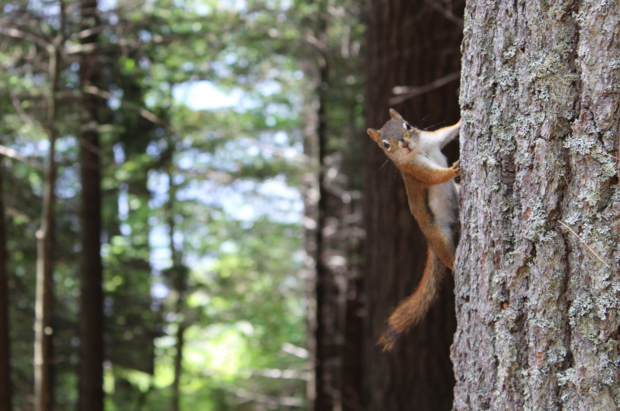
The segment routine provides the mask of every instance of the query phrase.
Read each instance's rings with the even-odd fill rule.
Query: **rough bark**
[[[385,355],[376,344],[389,316],[398,303],[413,292],[421,277],[425,263],[427,246],[425,240],[409,210],[401,176],[379,148],[367,136],[366,141],[366,185],[365,189],[366,261],[364,284],[367,302],[363,362],[366,409],[386,411],[411,410],[446,410],[451,408],[454,380],[449,351],[456,325],[455,319],[452,275],[443,285],[439,298],[424,320],[399,342],[394,352]],[[389,117],[388,108],[394,107],[413,124],[421,128],[452,124],[458,120],[459,112],[456,80],[441,87],[428,87],[429,92],[391,106],[390,100],[394,86],[424,86],[459,71],[461,28],[423,1],[399,0],[369,0],[367,4],[366,99],[366,114],[368,127],[380,128]],[[457,16],[464,6],[454,1],[454,12]]]
[[[461,134],[461,166],[463,170],[461,197],[461,238],[455,273],[458,327],[452,352],[456,381],[454,410],[559,410],[611,410],[620,408],[620,388],[618,335],[620,199],[617,162],[619,141],[620,79],[620,2],[523,0],[508,2],[473,0],[467,2],[461,92],[463,127]]]
[[[8,283],[9,278],[8,273],[8,257],[6,239],[4,204],[3,180],[4,164],[4,156],[0,156],[0,399],[0,411],[12,411],[12,394],[11,377],[10,354],[10,340],[9,333],[10,329],[9,316]]]
[[[102,411],[104,407],[103,376],[104,347],[103,336],[104,325],[103,304],[101,247],[102,215],[101,169],[99,135],[97,127],[101,101],[92,94],[83,92],[81,104],[85,114],[82,128],[80,150],[81,182],[82,189],[81,198],[81,240],[82,244],[81,265],[80,354],[79,411]],[[82,54],[80,68],[81,86],[97,85],[99,81],[97,54],[93,53]],[[96,16],[97,0],[81,0],[81,28],[84,30],[96,28],[98,20]],[[93,34],[82,38],[82,44],[92,44],[97,42],[96,29]]]

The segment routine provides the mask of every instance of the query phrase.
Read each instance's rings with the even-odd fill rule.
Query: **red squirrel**
[[[404,180],[410,209],[427,239],[429,247],[427,261],[423,276],[415,292],[401,303],[389,318],[387,327],[379,341],[385,351],[390,351],[399,337],[424,317],[437,296],[446,267],[453,269],[456,247],[454,238],[458,228],[458,190],[453,178],[460,175],[459,162],[455,162],[451,167],[447,167],[447,159],[440,149],[459,135],[460,123],[431,132],[419,130],[409,124],[394,109],[390,109],[391,119],[379,130],[367,129],[369,136],[379,145],[400,171]]]

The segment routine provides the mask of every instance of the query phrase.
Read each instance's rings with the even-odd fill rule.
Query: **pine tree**
[[[456,377],[454,410],[565,409],[613,410],[620,406],[618,310],[620,238],[620,187],[618,183],[619,129],[617,85],[620,81],[620,3],[527,1],[513,3],[476,0],[467,2],[461,92],[463,122],[461,160],[463,171],[461,197],[462,235],[455,276],[458,326],[452,353]]]

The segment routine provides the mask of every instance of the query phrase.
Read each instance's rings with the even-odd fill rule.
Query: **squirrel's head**
[[[412,126],[394,109],[390,109],[390,114],[391,118],[380,130],[370,129],[367,130],[368,135],[376,142],[393,161],[398,161],[398,158],[411,153],[417,144],[420,132],[419,130]]]

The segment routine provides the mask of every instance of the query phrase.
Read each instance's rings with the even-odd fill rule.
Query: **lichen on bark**
[[[620,289],[620,191],[617,160],[620,126],[620,3],[613,1],[532,1],[498,2],[487,0],[472,0],[467,3],[463,47],[461,98],[463,129],[461,135],[461,163],[463,171],[461,195],[461,237],[455,273],[458,327],[451,355],[456,373],[454,410],[515,409],[538,410],[616,409],[620,408],[620,365],[618,304]]]

